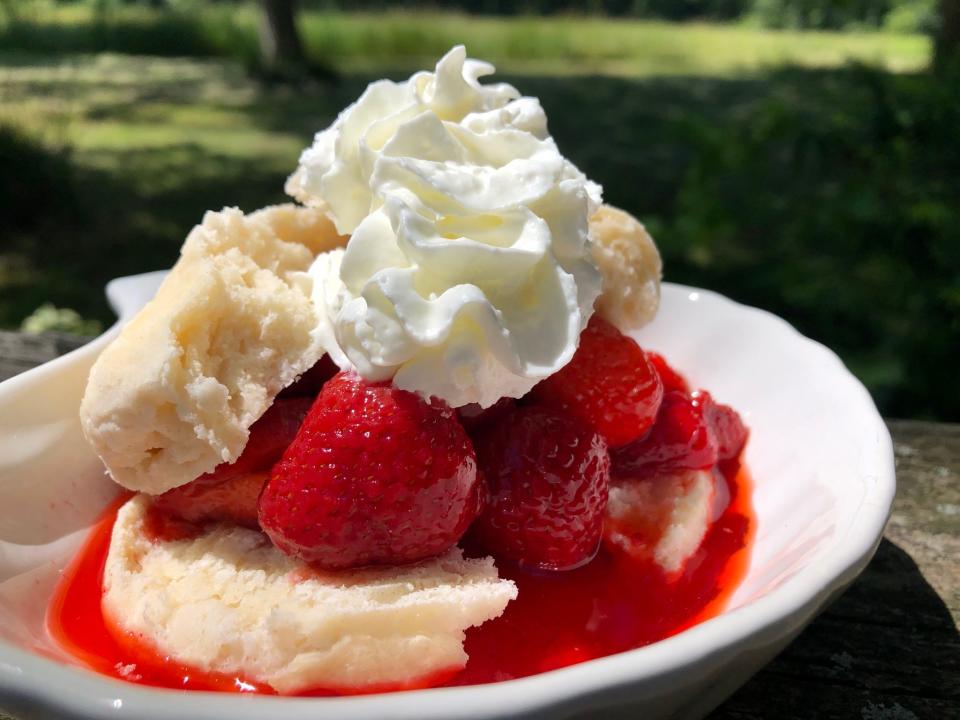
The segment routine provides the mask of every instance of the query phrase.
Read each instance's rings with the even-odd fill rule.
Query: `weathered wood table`
[[[786,651],[711,715],[712,720],[759,720],[767,718],[807,718],[821,720],[934,720],[960,718],[960,468],[960,425],[889,420],[897,458],[898,493],[882,544],[867,570],[842,597],[823,613]],[[79,346],[84,339],[57,335],[34,336],[0,332],[0,381]]]

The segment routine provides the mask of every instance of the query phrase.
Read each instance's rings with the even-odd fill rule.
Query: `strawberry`
[[[676,390],[689,394],[689,387],[685,378],[668,364],[661,354],[650,351],[645,351],[646,356],[651,365],[654,367],[662,382],[664,393]]]
[[[738,456],[746,444],[749,432],[738,413],[730,406],[714,402],[707,392],[703,391],[700,394],[709,400],[706,405],[706,415],[717,443],[719,460],[725,460],[732,459]]]
[[[312,402],[310,398],[279,399],[251,426],[248,441],[240,457],[232,464],[222,464],[191,482],[168,491],[155,498],[153,506],[158,511],[188,521],[228,520],[250,527],[257,527],[257,499],[266,480],[267,473],[296,435],[298,429]]]
[[[642,477],[678,470],[694,470],[708,468],[715,464],[718,458],[717,443],[710,429],[704,410],[704,396],[700,394],[689,395],[678,391],[671,391],[664,396],[657,420],[650,432],[644,438],[612,452],[613,472],[619,476]]]
[[[643,436],[652,426],[663,395],[663,387],[659,376],[640,347],[630,338],[622,334],[614,327],[594,314],[581,336],[579,347],[570,363],[538,384],[531,392],[536,403],[553,408],[563,415],[572,415],[591,426],[605,438],[610,448],[620,447]]]
[[[193,523],[212,521],[227,521],[253,528],[258,528],[257,503],[260,493],[268,477],[268,472],[252,472],[247,474],[235,475],[223,480],[210,479],[205,476],[184,485],[165,492],[154,499],[153,508],[163,514]]]
[[[426,401],[414,393],[397,389],[388,383],[370,383],[351,372],[341,372],[325,384],[297,435],[273,470],[259,500],[259,522],[276,546],[287,554],[329,569],[375,564],[396,564],[415,561],[441,553],[456,543],[479,511],[480,499],[474,450],[454,411],[440,400]]]
[[[689,394],[672,390],[665,395],[657,420],[649,434],[641,440],[619,449],[612,454],[614,474],[623,476],[642,477],[673,471],[707,469],[719,461],[737,457],[746,443],[748,432],[739,415],[729,406],[717,403],[707,391],[699,391]]]
[[[293,441],[314,399],[307,397],[277,399],[264,414],[251,426],[248,441],[240,457],[232,464],[219,465],[215,470],[199,479],[222,479],[250,472],[267,471],[281,458],[288,445]]]
[[[609,458],[605,441],[601,435],[572,416],[563,416],[550,409],[523,405],[499,422],[486,428],[476,439],[478,462],[488,486],[488,504],[474,526],[477,541],[498,557],[509,558],[523,565],[555,570],[569,569],[587,563],[596,552],[601,534],[609,481]]]

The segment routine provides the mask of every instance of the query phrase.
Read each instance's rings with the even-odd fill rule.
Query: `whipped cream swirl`
[[[312,268],[314,298],[322,317],[320,337],[334,361],[372,380],[392,379],[396,387],[443,399],[453,407],[474,403],[487,407],[502,397],[519,397],[570,361],[601,289],[601,277],[589,253],[588,219],[600,204],[601,189],[561,155],[547,131],[545,113],[536,98],[523,97],[509,84],[480,85],[479,78],[495,71],[491,65],[469,59],[460,45],[440,60],[434,73],[420,71],[404,83],[374,82],[304,153],[287,189],[304,202],[324,206],[341,233],[352,235],[345,249],[321,255]]]

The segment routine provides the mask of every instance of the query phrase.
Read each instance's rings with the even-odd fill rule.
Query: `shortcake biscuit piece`
[[[668,575],[679,573],[701,544],[716,514],[717,487],[713,474],[709,471],[698,470],[663,475],[651,478],[622,480],[611,484],[604,533],[608,543],[636,557],[653,559]]]
[[[628,213],[609,205],[602,205],[589,220],[589,228],[592,241],[592,256],[603,277],[602,293],[595,307],[600,316],[624,332],[637,329],[652,320],[659,306],[662,262],[654,242],[641,223]]]
[[[315,335],[318,319],[310,298],[310,279],[305,272],[317,254],[345,243],[321,210],[282,204],[245,215],[235,208],[207,214],[186,240],[180,257],[156,295],[124,329],[93,365],[80,410],[83,431],[115,480],[128,488],[156,494],[186,483],[222,463],[237,459],[247,440],[249,427],[268,407],[277,393],[317,361],[323,352]]]
[[[110,624],[139,638],[175,660],[208,671],[242,674],[247,679],[266,683],[283,694],[312,689],[361,690],[365,687],[410,683],[442,671],[461,669],[468,659],[463,647],[466,629],[499,616],[518,592],[511,581],[499,579],[492,558],[466,559],[457,547],[439,557],[411,565],[321,573],[279,552],[261,532],[226,524],[210,526],[203,535],[189,540],[151,541],[144,532],[144,518],[150,499],[139,494],[119,510],[105,567],[103,609]]]

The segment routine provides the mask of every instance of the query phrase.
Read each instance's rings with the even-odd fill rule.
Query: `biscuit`
[[[242,674],[246,679],[267,683],[282,694],[312,689],[361,690],[365,687],[407,683],[464,667],[467,657],[463,647],[465,629],[499,616],[518,591],[511,581],[499,579],[492,558],[466,559],[457,547],[435,558],[411,565],[332,572],[317,571],[278,551],[261,532],[227,524],[211,525],[198,538],[154,542],[146,537],[143,525],[150,498],[138,494],[119,510],[105,567],[103,605],[105,617],[115,629],[143,639],[163,655],[207,671]]]
[[[627,332],[641,327],[653,319],[659,306],[662,263],[656,246],[644,227],[637,219],[624,211],[609,205],[602,205],[589,220],[592,256],[603,277],[602,292],[595,307],[599,315],[622,331]]]
[[[669,575],[677,575],[700,546],[715,516],[717,508],[717,482],[710,471],[697,470],[660,475],[652,478],[619,480],[610,486],[604,539],[613,546],[639,558],[653,560]]]
[[[127,488],[157,494],[190,481],[221,463],[234,461],[244,448],[250,426],[268,408],[276,394],[314,364],[324,353],[314,332],[319,321],[310,298],[310,280],[306,272],[317,254],[346,243],[321,210],[281,204],[246,215],[235,209],[207,213],[187,237],[178,260],[153,299],[133,319],[99,357],[91,371],[80,409],[82,429],[115,481]]]

